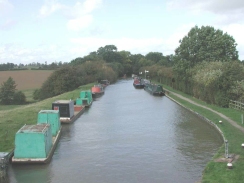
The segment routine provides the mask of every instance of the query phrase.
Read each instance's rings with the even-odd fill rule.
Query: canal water
[[[132,80],[120,80],[115,84],[108,86],[105,90],[105,94],[100,98],[93,102],[92,106],[76,121],[72,124],[63,126],[61,138],[50,163],[46,165],[10,165],[8,171],[9,178],[11,183],[65,183],[69,182],[80,183],[161,183],[170,183],[174,182],[187,183],[200,181],[202,172],[204,168],[223,143],[222,138],[216,130],[201,119],[172,101],[166,97],[154,97],[142,89],[135,89],[132,84]]]

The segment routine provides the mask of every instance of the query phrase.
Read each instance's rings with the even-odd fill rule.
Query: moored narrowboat
[[[105,91],[104,90],[103,86],[100,84],[96,84],[98,85],[94,85],[91,89],[92,94],[92,98],[97,98],[103,95]]]
[[[143,79],[138,77],[135,77],[133,82],[133,86],[137,89],[141,89],[144,88],[144,84],[145,84]]]
[[[100,83],[104,88],[108,86],[109,84],[110,86],[110,82],[107,80],[101,80]]]
[[[15,144],[14,155],[12,158],[12,163],[48,163],[51,159],[59,139],[61,130],[59,130],[56,136],[52,136],[52,133],[50,124],[45,123],[43,124],[29,125],[25,125],[19,130],[18,131],[15,136]]]
[[[76,105],[81,106],[81,105],[86,107],[90,107],[91,106],[93,101],[92,96],[92,92],[89,90],[84,90],[86,91],[81,91],[80,93],[80,97],[76,99]]]
[[[146,85],[145,83],[144,90],[155,96],[163,96],[165,95],[165,91],[163,89],[162,85],[159,85],[151,83],[147,83]]]
[[[63,123],[72,123],[78,118],[79,118],[84,111],[85,110],[85,106],[81,105],[77,106],[78,105],[74,105],[74,101],[70,100],[58,100],[52,103],[52,109],[55,110],[59,110],[60,114],[60,122]]]

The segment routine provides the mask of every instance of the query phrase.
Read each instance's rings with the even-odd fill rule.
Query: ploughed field
[[[41,87],[43,83],[53,72],[53,70],[22,70],[18,71],[0,71],[0,84],[1,84],[6,81],[11,76],[17,85],[16,89],[21,90],[36,89]]]

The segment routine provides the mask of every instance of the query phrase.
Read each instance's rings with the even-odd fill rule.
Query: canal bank
[[[201,182],[225,182],[227,183],[232,182],[234,183],[243,182],[244,175],[243,173],[244,164],[243,160],[244,154],[244,149],[242,148],[242,144],[244,141],[244,130],[243,125],[241,120],[241,116],[243,112],[232,109],[222,108],[215,106],[207,104],[201,101],[178,91],[175,91],[171,88],[166,86],[168,91],[167,96],[180,105],[188,109],[203,118],[212,125],[219,131],[223,138],[223,143],[226,139],[228,142],[228,158],[226,158],[226,144],[224,143],[212,159],[206,166],[204,170]],[[227,163],[231,161],[233,163],[233,167],[231,170],[227,167]]]

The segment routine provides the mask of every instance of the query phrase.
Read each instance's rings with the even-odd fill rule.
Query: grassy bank
[[[190,103],[182,99],[177,97],[171,93],[169,93],[169,96],[184,106],[194,111],[207,118],[217,125],[221,130],[228,141],[229,153],[231,155],[237,155],[238,159],[233,162],[233,169],[227,169],[227,162],[218,162],[222,157],[224,160],[225,148],[224,143],[217,153],[212,159],[206,166],[203,172],[202,181],[204,183],[236,183],[243,182],[244,178],[244,150],[241,146],[242,143],[244,143],[244,134],[238,129],[234,127],[225,120],[218,115],[208,110]],[[221,108],[217,106],[207,104],[204,102],[199,100],[180,92],[176,91],[169,87],[164,86],[166,90],[172,91],[192,100],[197,103],[208,107],[223,114],[233,120],[240,125],[243,126],[241,119],[242,112],[237,110],[231,109]],[[223,120],[223,124],[219,124],[219,120]]]
[[[1,110],[0,113],[0,152],[7,152],[11,151],[14,147],[14,142],[15,134],[23,125],[28,124],[36,124],[37,120],[37,115],[40,110],[47,110],[51,109],[52,105],[52,104],[55,100],[66,99],[66,100],[71,99],[75,99],[78,97],[81,90],[86,90],[91,88],[94,84],[92,83],[93,84],[84,85],[73,91],[65,93],[61,95],[51,98],[35,103],[27,105],[21,106],[9,106],[8,105],[9,109]]]

